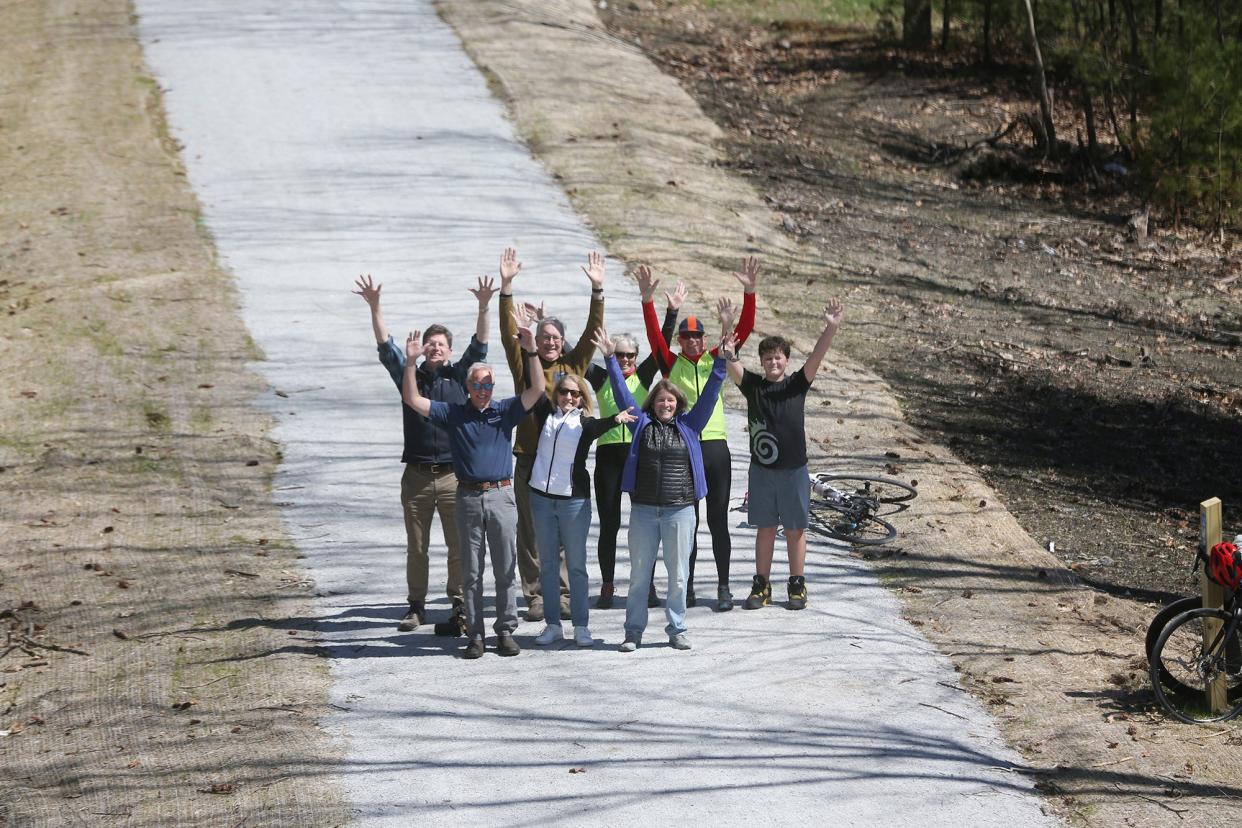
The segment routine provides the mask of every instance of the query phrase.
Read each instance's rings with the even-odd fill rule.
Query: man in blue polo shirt
[[[407,364],[402,396],[409,407],[449,434],[458,482],[456,497],[456,519],[465,568],[464,589],[468,643],[462,656],[471,660],[484,654],[483,575],[485,552],[490,552],[496,590],[497,617],[494,628],[498,636],[496,650],[501,656],[516,656],[521,650],[512,635],[518,625],[515,583],[517,509],[512,483],[512,431],[545,392],[546,381],[535,351],[533,330],[520,326],[517,333],[532,384],[521,395],[493,402],[495,371],[487,364],[475,363],[465,377],[468,402],[461,404],[432,401],[422,395],[412,376],[413,356],[418,353],[421,339],[418,331],[412,332],[407,341]]]
[[[446,591],[454,609],[450,621],[435,625],[437,634],[460,635],[465,624],[459,542],[454,511],[457,484],[448,434],[431,426],[425,418],[403,404],[404,464],[400,493],[407,536],[406,574],[408,609],[398,625],[399,632],[410,632],[425,622],[425,602],[428,589],[429,547],[433,516],[438,510],[447,549],[448,577]],[[452,363],[452,332],[439,323],[423,330],[420,364],[415,374],[422,395],[433,400],[458,403],[466,402],[464,383],[467,369],[488,357],[489,302],[495,291],[491,277],[479,277],[477,288],[469,290],[479,302],[475,333],[459,362]],[[401,392],[407,360],[405,353],[390,336],[380,308],[381,286],[368,274],[357,279],[355,293],[368,303],[380,360]]]

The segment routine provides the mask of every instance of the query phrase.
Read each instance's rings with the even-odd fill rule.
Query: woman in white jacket
[[[615,426],[634,422],[636,416],[624,410],[605,418],[594,418],[588,383],[578,375],[564,374],[532,410],[540,427],[539,442],[529,484],[531,511],[539,554],[541,587],[544,595],[554,595],[559,589],[559,553],[564,547],[569,578],[570,603],[575,643],[580,646],[592,646],[594,642],[588,626],[589,614],[586,546],[592,514],[590,480],[585,461],[592,442]],[[564,639],[559,606],[552,602],[545,605],[545,628],[536,638],[536,643],[545,647]]]

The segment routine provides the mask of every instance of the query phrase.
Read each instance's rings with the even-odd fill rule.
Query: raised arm
[[[506,248],[502,254],[499,269],[501,281],[500,286],[499,319],[501,340],[516,389],[522,387],[525,367],[517,342],[517,324],[512,314],[514,310],[513,282],[521,270],[521,263],[517,261],[516,249]]]
[[[734,311],[731,301],[726,298],[721,298],[718,302],[718,312],[722,327],[722,342],[719,348],[719,355],[725,358],[727,374],[734,383],[741,386],[744,375],[744,371],[737,353],[737,345],[736,340],[731,331],[733,324],[732,320]]]
[[[646,264],[638,267],[636,274],[641,296],[644,324],[651,353],[661,373],[667,377],[675,359],[664,336],[654,305],[654,294],[660,282],[653,278],[650,268]]]
[[[743,305],[739,319],[734,330],[738,349],[742,346],[753,331],[756,311],[756,294],[759,277],[759,264],[758,259],[752,256],[743,260],[740,270],[733,274],[744,287]]]
[[[490,301],[496,290],[493,279],[489,276],[480,276],[477,288],[468,288],[469,292],[473,294],[478,301],[478,310],[475,333],[475,338],[481,343],[487,343],[489,334],[488,313]]]
[[[824,328],[804,366],[803,371],[808,383],[813,381],[825,355],[831,345],[833,339],[843,320],[843,305],[838,298],[830,298],[823,311]]]
[[[406,360],[404,380],[402,387],[402,396],[405,403],[423,417],[428,417],[431,409],[431,401],[420,394],[416,377],[416,359],[422,352],[421,330],[410,332],[406,342]]]
[[[522,391],[520,397],[521,404],[524,410],[530,411],[540,399],[545,396],[546,388],[546,375],[540,363],[538,355],[535,351],[535,342],[533,330],[529,327],[519,327],[518,332],[518,344],[521,350],[526,366],[526,373],[529,378],[529,387]]]
[[[367,303],[370,309],[371,321],[374,335],[378,346],[383,344],[389,339],[389,333],[384,322],[380,305],[380,296],[383,285],[374,283],[370,274],[357,277],[356,284],[358,289],[351,292],[362,297]]]
[[[592,284],[591,301],[586,325],[573,350],[564,357],[564,362],[579,374],[585,370],[591,359],[595,349],[593,341],[597,332],[602,328],[604,321],[604,296],[603,287],[605,272],[605,257],[600,252],[592,251],[588,256],[588,265],[581,268]]]

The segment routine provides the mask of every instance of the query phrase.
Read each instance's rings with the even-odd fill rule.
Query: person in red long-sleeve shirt
[[[676,383],[686,394],[691,406],[709,379],[716,350],[705,361],[704,326],[698,316],[690,315],[680,322],[678,334],[679,352],[674,354],[661,332],[661,322],[656,313],[653,300],[658,283],[648,266],[640,266],[637,271],[646,330],[651,351],[663,376]],[[707,481],[707,515],[718,579],[716,611],[728,611],[734,607],[729,584],[731,545],[728,523],[728,509],[731,487],[731,460],[726,437],[723,402],[718,400],[707,426],[700,435],[705,474]],[[754,256],[743,260],[740,270],[734,274],[744,287],[744,298],[739,318],[733,330],[739,349],[753,330],[755,315],[755,295],[759,277],[759,263]],[[696,604],[693,582],[697,551],[697,542],[692,550],[687,596],[688,606]],[[696,531],[699,517],[696,504]]]

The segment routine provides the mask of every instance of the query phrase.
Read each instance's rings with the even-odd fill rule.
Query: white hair
[[[623,345],[628,346],[629,350],[635,353],[640,351],[638,343],[635,337],[629,333],[623,333],[613,337],[614,350],[621,350]]]
[[[466,376],[466,382],[468,383],[473,380],[475,376],[481,373],[490,373],[494,380],[496,375],[494,369],[487,363],[476,362],[471,365]]]

